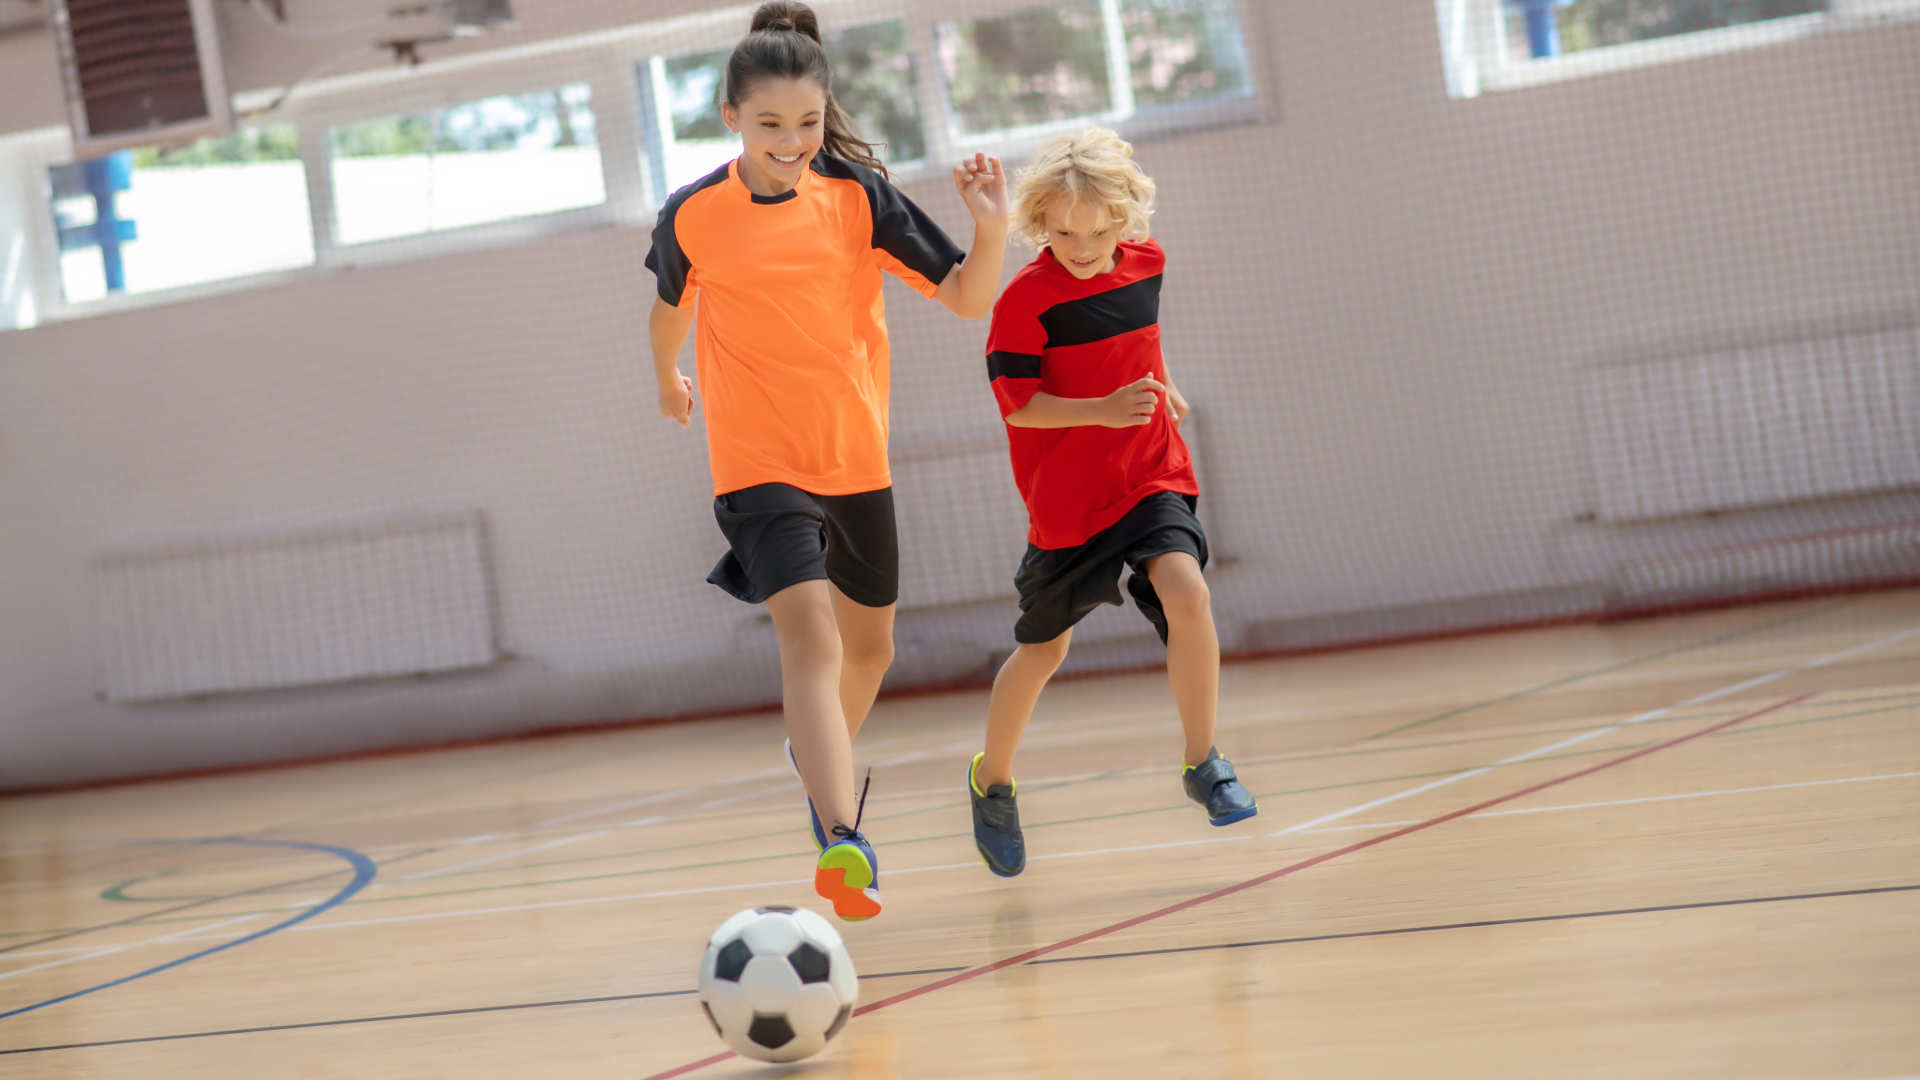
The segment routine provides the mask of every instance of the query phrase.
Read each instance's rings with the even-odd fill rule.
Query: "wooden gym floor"
[[[862,1012],[817,1060],[783,1068],[724,1059],[691,994],[704,936],[733,910],[765,902],[811,905],[811,854],[775,717],[759,716],[0,801],[0,1076],[65,1077],[805,1077],[1888,1077],[1920,1075],[1920,592],[1885,592],[1618,624],[1504,634],[1227,666],[1219,741],[1262,802],[1257,819],[1215,831],[1181,799],[1173,766],[1180,745],[1163,674],[1145,673],[1062,683],[1048,691],[1022,755],[1020,796],[1033,860],[1021,879],[992,878],[972,854],[962,774],[982,732],[981,692],[883,702],[858,747],[875,774],[867,821],[881,856],[886,915],[843,930],[862,973]]]

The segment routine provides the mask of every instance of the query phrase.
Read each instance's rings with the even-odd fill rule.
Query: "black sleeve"
[[[645,266],[656,275],[659,298],[675,307],[681,306],[692,265],[679,243],[675,229],[675,218],[684,203],[697,192],[725,181],[728,175],[728,167],[724,165],[707,176],[674,192],[660,211],[652,235],[652,248],[645,260]]]
[[[889,181],[873,170],[863,166],[822,154],[814,158],[823,174],[843,176],[860,181],[867,194],[873,223],[872,247],[884,251],[908,269],[938,286],[953,267],[963,261],[966,253],[922,210]]]
[[[652,233],[652,247],[645,259],[645,265],[656,277],[658,294],[661,300],[675,307],[680,306],[691,266],[675,235],[673,218],[678,204],[671,202],[660,211],[656,225]]]

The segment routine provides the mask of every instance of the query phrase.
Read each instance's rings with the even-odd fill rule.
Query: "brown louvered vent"
[[[53,14],[78,150],[98,150],[146,141],[171,141],[224,131],[229,121],[210,0],[56,0]]]
[[[67,0],[78,78],[83,92],[89,130],[95,136],[117,134],[202,119],[209,116],[189,0]]]

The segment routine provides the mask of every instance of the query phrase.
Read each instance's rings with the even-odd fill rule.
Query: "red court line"
[[[1053,953],[1262,885],[1335,859],[1505,803],[1704,737],[1804,701],[1821,692],[1815,689],[1765,707],[1583,769],[1331,851],[1260,875],[1245,881],[1049,945],[962,972],[857,1008],[852,1015],[856,1017]],[[649,1076],[644,1080],[671,1080],[735,1056],[732,1052],[725,1052]]]

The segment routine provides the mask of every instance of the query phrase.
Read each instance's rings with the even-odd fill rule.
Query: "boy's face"
[[[1063,192],[1055,198],[1047,213],[1046,220],[1050,246],[1058,262],[1077,278],[1084,279],[1113,271],[1115,265],[1115,252],[1120,239],[1118,228],[1109,222],[1096,206],[1084,200],[1074,206],[1070,195]]]
[[[776,194],[792,188],[823,145],[826,95],[823,89],[808,80],[764,79],[752,85],[737,109],[723,101],[721,109],[724,122],[743,137],[742,164]]]

